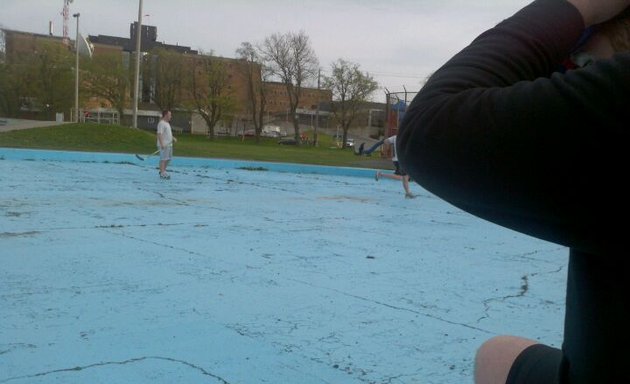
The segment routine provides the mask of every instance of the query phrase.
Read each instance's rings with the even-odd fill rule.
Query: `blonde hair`
[[[597,26],[597,31],[608,37],[615,52],[630,52],[630,7],[614,18]]]

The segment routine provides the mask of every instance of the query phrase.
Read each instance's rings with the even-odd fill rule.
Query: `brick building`
[[[160,108],[154,103],[155,89],[155,75],[150,71],[154,61],[148,53],[157,49],[161,49],[182,55],[185,66],[190,66],[196,60],[209,59],[218,61],[226,70],[228,81],[227,91],[233,97],[235,106],[223,125],[237,121],[243,129],[251,127],[251,118],[248,88],[248,79],[243,67],[245,63],[240,59],[204,56],[190,47],[163,43],[158,41],[157,27],[144,25],[141,28],[141,50],[144,54],[140,82],[142,88],[139,102],[138,127],[153,129]],[[130,24],[129,37],[121,37],[105,35],[89,35],[88,39],[92,45],[94,57],[107,54],[120,54],[124,68],[132,70],[134,60],[137,22]],[[38,44],[43,42],[59,44],[63,44],[61,37],[17,31],[3,30],[0,43],[7,59],[19,52],[27,53],[36,51]],[[267,118],[271,120],[276,119],[284,119],[289,110],[288,96],[284,84],[276,82],[265,82]],[[322,104],[329,105],[332,99],[332,92],[328,90],[319,90],[315,88],[303,88],[298,112],[301,120],[307,121]],[[202,132],[203,128],[193,129],[193,122],[200,124],[199,119],[191,115],[188,107],[174,112],[173,125],[184,131],[193,131]],[[94,98],[81,101],[81,107],[88,109],[107,109],[112,107],[106,100]],[[129,124],[131,116],[131,102],[134,90],[130,89],[128,97],[128,108],[120,119],[123,124]],[[190,90],[182,89],[182,98],[190,97]],[[260,68],[254,81],[261,82]],[[75,46],[72,41],[68,50]]]
[[[20,54],[25,54],[35,52],[42,43],[55,43],[62,44],[62,38],[55,36],[18,31],[13,30],[3,29],[0,34],[0,46],[4,47],[1,54],[5,55],[7,61],[10,61],[12,57],[14,57]]]

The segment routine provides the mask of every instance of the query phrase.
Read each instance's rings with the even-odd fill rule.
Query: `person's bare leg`
[[[403,178],[399,175],[389,173],[385,173],[379,172],[379,178],[385,178],[397,180],[401,180]]]
[[[505,384],[512,365],[521,352],[531,345],[540,344],[536,341],[520,337],[510,336],[497,336],[485,342],[478,350],[475,359],[475,366],[474,375],[476,384]]]
[[[409,185],[409,177],[410,176],[406,175],[401,178],[404,190],[405,190],[405,195],[407,198],[411,198],[416,197],[411,193]]]

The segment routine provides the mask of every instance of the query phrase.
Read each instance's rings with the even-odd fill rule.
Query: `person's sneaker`
[[[375,181],[379,181],[379,179],[381,175],[381,173],[377,171],[375,174]]]
[[[406,193],[405,196],[405,198],[410,199],[414,199],[416,196],[411,193]]]
[[[160,171],[160,178],[162,179],[166,179],[166,180],[170,179],[170,175],[167,173],[166,172],[162,173]]]

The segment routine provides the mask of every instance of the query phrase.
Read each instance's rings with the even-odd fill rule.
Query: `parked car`
[[[261,135],[264,136],[269,137],[273,137],[277,138],[286,136],[286,132],[282,131],[280,127],[279,126],[271,125],[264,125],[262,129]]]
[[[230,132],[229,128],[225,127],[219,127],[215,129],[215,135],[220,136],[230,136]]]
[[[296,142],[295,138],[283,138],[277,142],[279,143],[277,144],[286,145],[297,145],[297,140]]]
[[[282,137],[280,133],[275,131],[270,131],[266,132],[265,131],[261,132],[261,136],[265,137],[278,138]]]
[[[333,134],[333,140],[340,144],[343,139],[343,135],[341,134],[335,134],[334,136]],[[346,141],[346,147],[353,147],[354,145],[354,139],[352,138],[347,138]]]

